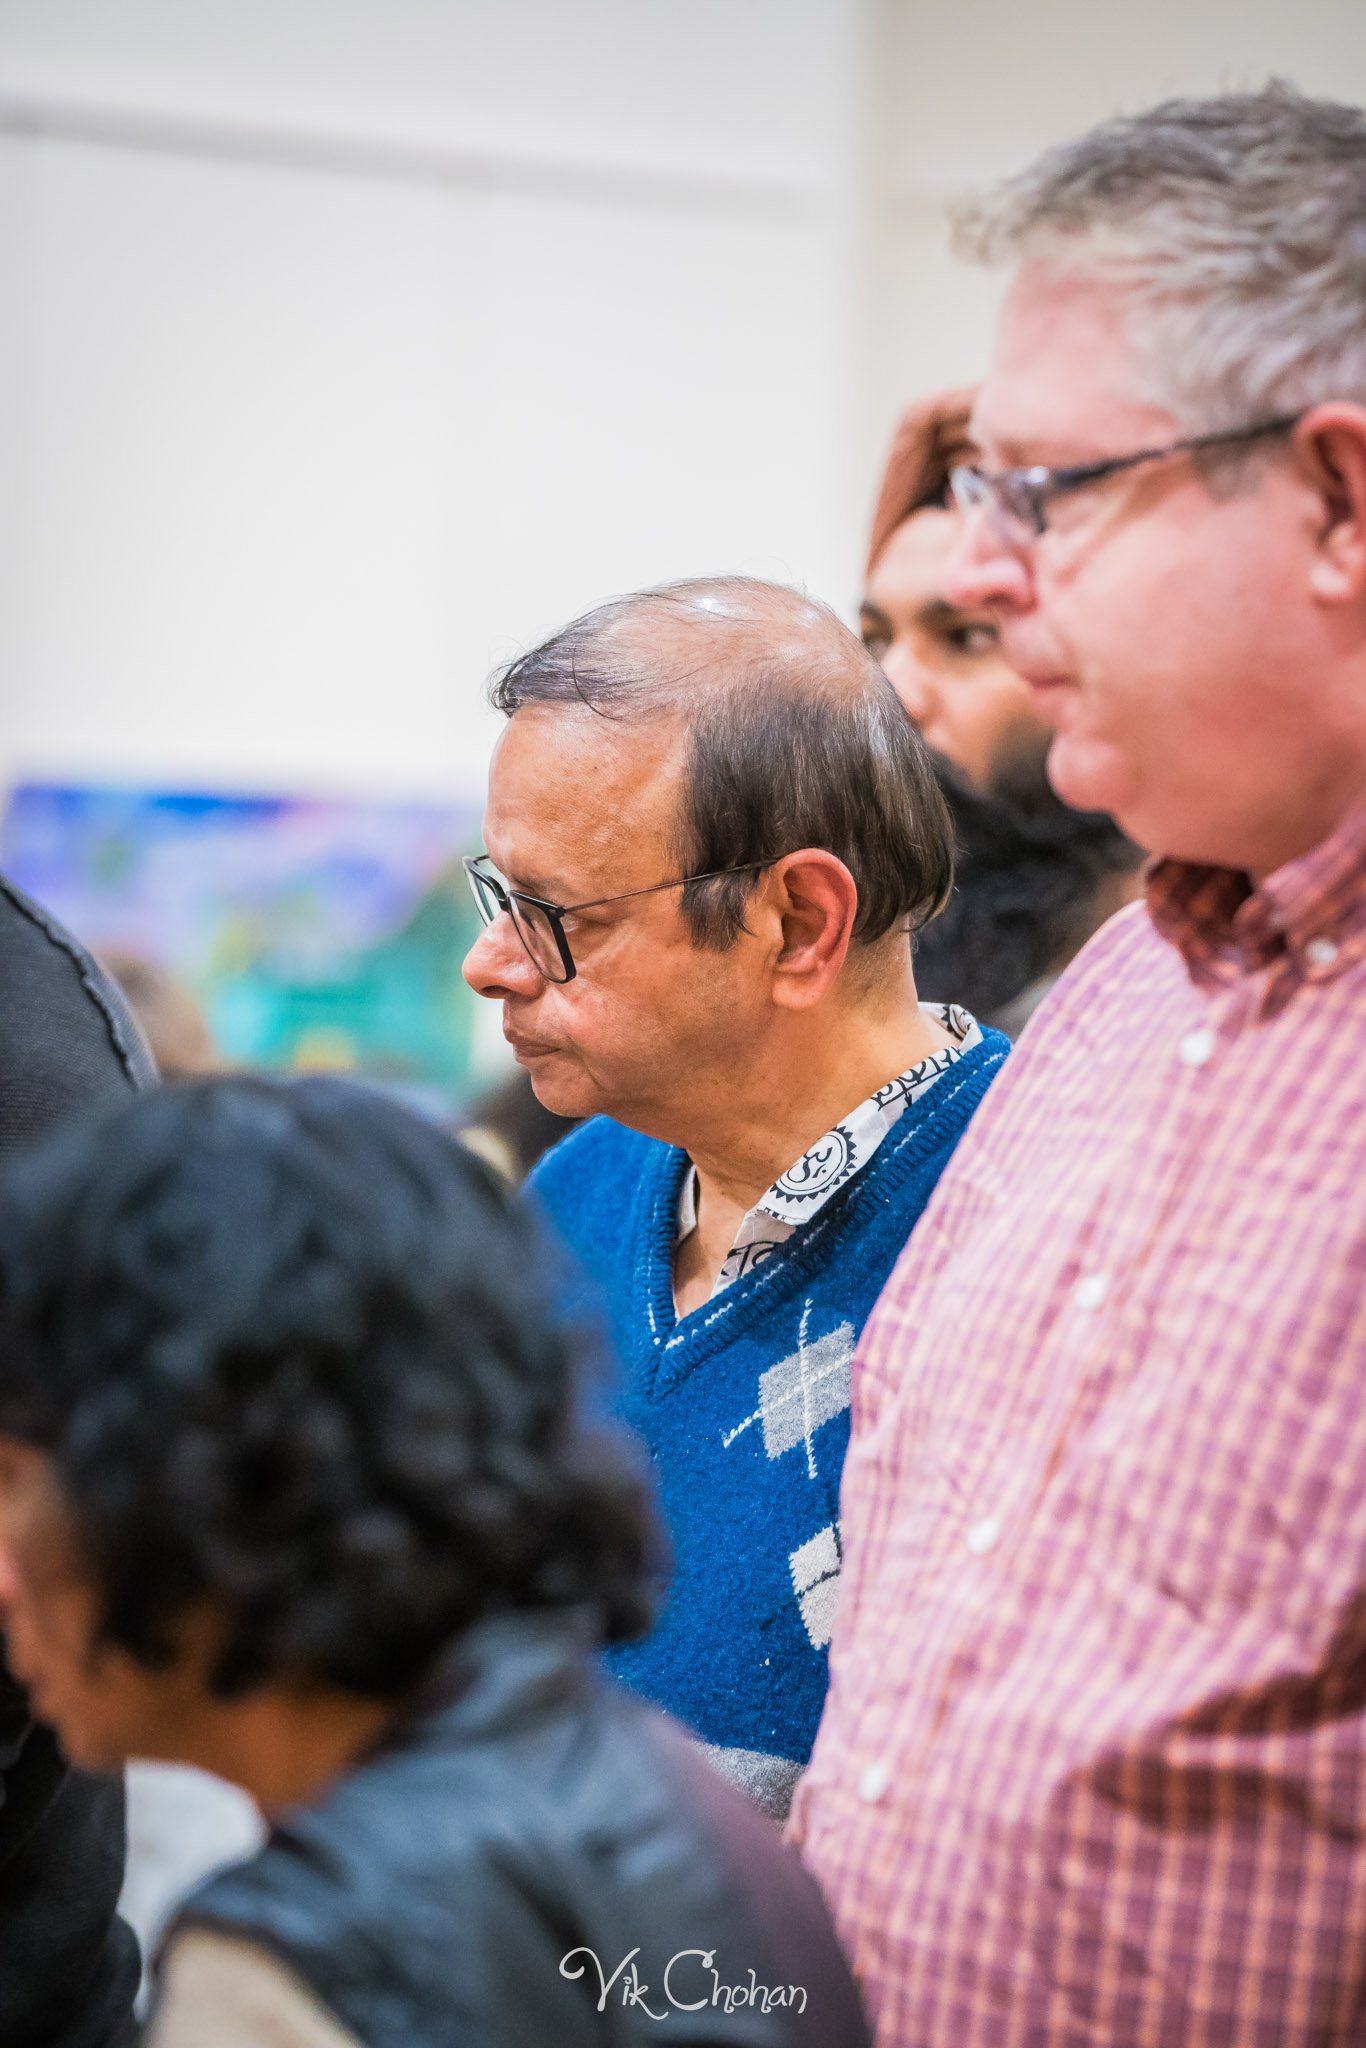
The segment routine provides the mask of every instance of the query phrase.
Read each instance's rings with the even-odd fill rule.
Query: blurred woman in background
[[[964,610],[949,596],[949,568],[961,522],[949,499],[949,471],[973,457],[967,426],[974,392],[964,389],[939,394],[910,407],[899,422],[874,513],[860,623],[863,637],[934,753],[937,777],[953,814],[959,851],[957,887],[947,910],[917,938],[916,979],[923,997],[960,1001],[983,1021],[1015,1037],[1066,964],[1104,920],[1138,892],[1142,853],[1104,814],[1070,811],[1054,794],[1045,774],[1051,731],[1037,710],[1029,685],[1003,660],[994,618],[985,610]]]
[[[195,1763],[249,1790],[271,1825],[260,1852],[208,1881],[177,1916],[162,1954],[153,2048],[442,2048],[645,2043],[667,2016],[672,2040],[802,2048],[864,2048],[857,2000],[815,1887],[750,1804],[716,1778],[681,1731],[600,1673],[596,1649],[646,1627],[660,1573],[654,1527],[633,1451],[580,1407],[587,1343],[558,1314],[547,1245],[484,1169],[437,1129],[349,1082],[218,1079],[165,1091],[41,1154],[0,1193],[0,1590],[15,1667],[74,1760],[106,1770],[133,1754]]]

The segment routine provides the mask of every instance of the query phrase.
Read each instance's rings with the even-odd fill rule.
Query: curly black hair
[[[597,1341],[559,1308],[566,1276],[534,1221],[451,1139],[388,1100],[346,1081],[221,1078],[155,1093],[52,1143],[12,1172],[0,1192],[0,1431],[50,1453],[107,1639],[151,1667],[172,1657],[179,1619],[207,1602],[226,1622],[211,1689],[229,1697],[276,1677],[309,1679],[370,1696],[395,1697],[471,1622],[496,1610],[586,1607],[597,1612],[604,1640],[624,1640],[647,1627],[662,1553],[640,1461],[609,1423],[587,1419]]]

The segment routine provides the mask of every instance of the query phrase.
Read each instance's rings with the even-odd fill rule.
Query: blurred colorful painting
[[[133,952],[172,972],[200,1001],[221,1054],[232,1063],[273,1068],[348,1068],[453,1106],[468,1092],[474,1001],[460,979],[460,961],[478,926],[458,858],[478,843],[479,812],[470,806],[223,795],[26,784],[12,792],[0,828],[0,865],[14,882],[50,907],[93,951]]]

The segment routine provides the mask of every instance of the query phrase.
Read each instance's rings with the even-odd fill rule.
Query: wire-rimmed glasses
[[[1030,544],[1047,530],[1047,508],[1050,500],[1137,466],[1178,454],[1255,440],[1291,431],[1303,414],[1282,415],[1244,428],[1218,431],[1089,463],[1053,468],[1041,465],[991,472],[972,466],[955,467],[950,474],[950,487],[956,507],[965,514],[984,510],[997,537],[1011,547]]]

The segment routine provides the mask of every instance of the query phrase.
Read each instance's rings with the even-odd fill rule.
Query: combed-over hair
[[[687,758],[675,853],[682,873],[698,875],[815,846],[842,859],[858,887],[854,941],[869,945],[898,927],[914,931],[942,909],[953,887],[953,828],[924,743],[879,666],[829,608],[784,587],[739,576],[680,582],[619,598],[586,614],[508,665],[491,681],[490,701],[510,717],[529,704],[579,705],[610,720],[680,719],[687,734]],[[742,931],[745,905],[758,879],[757,871],[690,884],[681,895],[697,943],[723,951]]]
[[[336,1078],[279,1083],[234,1076],[163,1090],[50,1142],[0,1185],[0,1429],[49,1453],[105,1639],[150,1667],[170,1660],[181,1620],[202,1606],[223,1623],[210,1687],[226,1697],[282,1677],[383,1697],[400,1694],[478,1617],[506,1610],[582,1607],[611,1639],[646,1627],[661,1555],[640,1469],[616,1431],[585,1421],[579,1391],[592,1347],[555,1306],[558,1264],[534,1222],[456,1142],[389,1100]]]
[[[1217,431],[1296,412],[1334,397],[1366,404],[1366,112],[1272,83],[1259,92],[1167,101],[1140,115],[1113,119],[1074,141],[1053,148],[995,192],[958,210],[959,242],[983,261],[1015,256],[1114,277],[1131,291],[1130,335],[1149,371],[1155,396],[1191,431]]]

